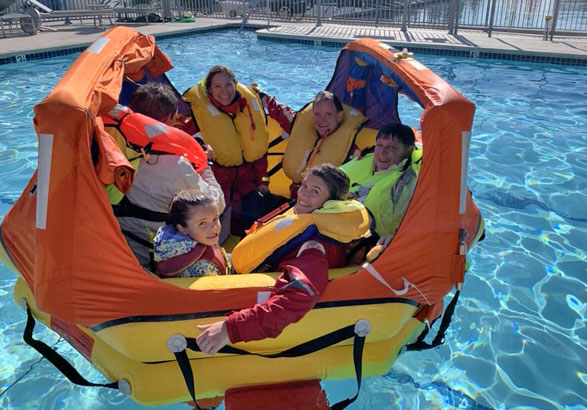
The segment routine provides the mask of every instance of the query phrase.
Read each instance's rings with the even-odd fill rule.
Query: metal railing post
[[[451,0],[449,4],[448,23],[448,33],[452,35],[454,34],[454,26],[455,4],[456,0]]]
[[[457,35],[458,33],[459,24],[460,14],[460,0],[456,0],[455,3],[454,25],[454,31],[453,35]]]
[[[407,32],[407,24],[408,16],[409,0],[404,0],[404,4],[403,9],[404,7],[402,18],[402,24],[401,31],[406,32]]]
[[[379,0],[376,0],[375,5],[376,8],[375,13],[375,27],[378,27],[379,23],[379,19],[380,7]]]
[[[485,26],[487,27],[489,23],[490,14],[491,6],[491,2],[487,2],[487,7],[485,19]]]
[[[496,3],[497,0],[492,0],[491,9],[490,19],[489,23],[488,32],[488,37],[491,37],[493,28],[495,15]]]
[[[269,2],[269,0],[266,0],[266,4],[267,22],[267,26],[270,26],[270,16],[271,12]]]
[[[544,31],[543,40],[546,41],[549,39],[550,25],[551,19],[552,21],[552,16],[550,15],[546,15],[545,18],[545,24]]]
[[[560,6],[560,0],[556,0],[555,4],[554,9],[552,24],[550,30],[550,42],[551,40],[552,42],[555,31],[558,19],[559,12]]]
[[[322,25],[321,20],[321,10],[322,12],[321,5],[321,0],[317,0],[317,20],[316,25],[317,27]]]

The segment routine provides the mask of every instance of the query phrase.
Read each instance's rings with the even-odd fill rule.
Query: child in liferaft
[[[154,257],[156,272],[161,278],[180,277],[196,277],[228,274],[232,271],[230,262],[225,251],[218,243],[220,230],[219,211],[215,198],[209,194],[193,190],[183,190],[176,194],[172,200],[166,224],[158,230],[154,240]]]

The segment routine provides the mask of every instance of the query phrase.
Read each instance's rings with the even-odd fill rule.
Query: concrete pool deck
[[[312,23],[284,23],[273,20],[269,27],[266,20],[250,20],[246,27],[256,30],[258,39],[282,42],[299,42],[308,44],[341,46],[348,41],[359,38],[370,37],[383,41],[397,48],[419,53],[513,60],[587,66],[587,37],[555,37],[553,41],[544,41],[542,36],[525,34],[494,32],[490,38],[485,32],[461,30],[457,35],[451,35],[443,30],[413,29],[403,32],[397,28],[357,26],[345,26],[337,24],[325,24],[318,26]],[[105,28],[94,27],[91,20],[67,25],[60,23],[47,23],[52,30],[44,29],[35,35],[28,35],[16,28],[7,32],[6,38],[0,38],[0,64],[45,58],[80,51],[104,33]],[[240,20],[204,18],[197,18],[195,23],[141,23],[125,24],[145,34],[151,34],[158,38],[178,36],[226,28],[240,28]]]

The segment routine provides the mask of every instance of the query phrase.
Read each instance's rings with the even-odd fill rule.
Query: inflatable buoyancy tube
[[[326,163],[331,163],[336,166],[340,166],[345,161],[354,142],[357,131],[367,119],[357,110],[349,106],[343,104],[343,119],[338,129],[324,138],[319,150],[315,151],[317,147],[318,137],[314,125],[312,107],[314,106],[310,103],[300,111],[296,115],[285,152],[283,158],[283,169],[286,175],[295,183],[301,182],[303,172],[315,165]]]
[[[165,154],[183,156],[193,165],[195,172],[199,172],[207,167],[207,157],[202,148],[192,136],[174,127],[169,126],[142,114],[133,112],[130,108],[122,105],[117,105],[107,114],[102,117],[106,131],[112,136],[123,153],[137,171],[140,160],[145,154]],[[112,204],[118,204],[124,196],[114,185],[108,185],[106,189]]]
[[[400,177],[408,168],[412,169],[416,176],[419,174],[423,150],[419,147],[413,150],[409,163],[405,160],[401,162],[398,166],[383,172],[379,172],[373,173],[374,153],[368,154],[360,160],[351,161],[340,167],[349,176],[351,187],[350,192],[357,192],[360,187],[371,187],[366,197],[362,200],[364,205],[368,208],[375,221],[376,232],[380,236],[386,236],[395,232],[400,221],[394,221],[393,227],[386,227],[389,229],[384,229],[382,221],[391,219],[389,217],[383,218],[381,212],[393,213],[391,210],[381,206],[391,194],[392,187],[394,186]],[[390,228],[394,232],[389,232]]]
[[[252,162],[262,158],[267,152],[269,138],[266,123],[266,119],[262,104],[257,94],[249,88],[237,82],[236,89],[247,102],[253,117],[249,118],[249,110],[240,110],[234,118],[217,108],[208,98],[203,79],[197,85],[186,91],[183,95],[183,99],[190,103],[192,112],[195,117],[204,141],[211,146],[214,152],[214,160],[221,166],[240,166],[244,161]],[[251,124],[255,125],[251,133]]]
[[[298,215],[294,213],[293,208],[282,214],[275,217],[246,236],[233,250],[231,256],[234,269],[239,273],[249,273],[254,271],[265,270],[277,263],[279,259],[296,247],[301,242],[316,234],[338,243],[347,244],[353,241],[370,235],[370,218],[366,207],[358,201],[352,200],[329,200],[320,208],[311,213]]]

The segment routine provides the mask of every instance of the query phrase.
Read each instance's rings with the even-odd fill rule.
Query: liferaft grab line
[[[393,292],[395,295],[400,296],[405,295],[408,291],[411,286],[421,295],[428,305],[432,305],[431,304],[426,297],[415,284],[412,283],[405,278],[402,278],[404,287],[405,288],[397,290],[393,288],[389,284],[381,275],[375,268],[374,266],[367,262],[361,266],[377,280]]]
[[[424,342],[428,329],[421,336],[416,342],[406,346],[407,351],[418,351],[432,349],[444,343],[446,331],[450,325],[453,314],[460,295],[460,290],[456,290],[455,294],[444,312],[439,329],[431,344]]]
[[[27,321],[23,335],[24,341],[33,348],[56,367],[59,371],[73,383],[77,385],[92,387],[104,387],[118,390],[118,383],[114,382],[105,384],[95,383],[89,381],[79,374],[77,370],[63,357],[49,346],[43,342],[35,339],[32,336],[35,324],[35,320],[27,304],[26,308],[27,314]]]
[[[354,397],[343,400],[332,407],[333,410],[342,410],[357,399],[360,391],[362,376],[362,356],[365,339],[370,330],[370,325],[368,321],[360,319],[357,323],[337,330],[286,350],[282,352],[269,355],[258,354],[229,346],[226,346],[219,350],[219,353],[246,355],[253,355],[268,358],[280,358],[285,357],[290,358],[297,357],[309,354],[333,345],[354,336],[353,347],[353,358],[357,383],[357,392]],[[195,381],[186,349],[194,351],[201,351],[194,338],[184,338],[180,335],[173,335],[169,338],[168,345],[173,352],[184,377],[184,380],[197,409],[198,407],[195,396]],[[178,339],[183,339],[178,343]]]

